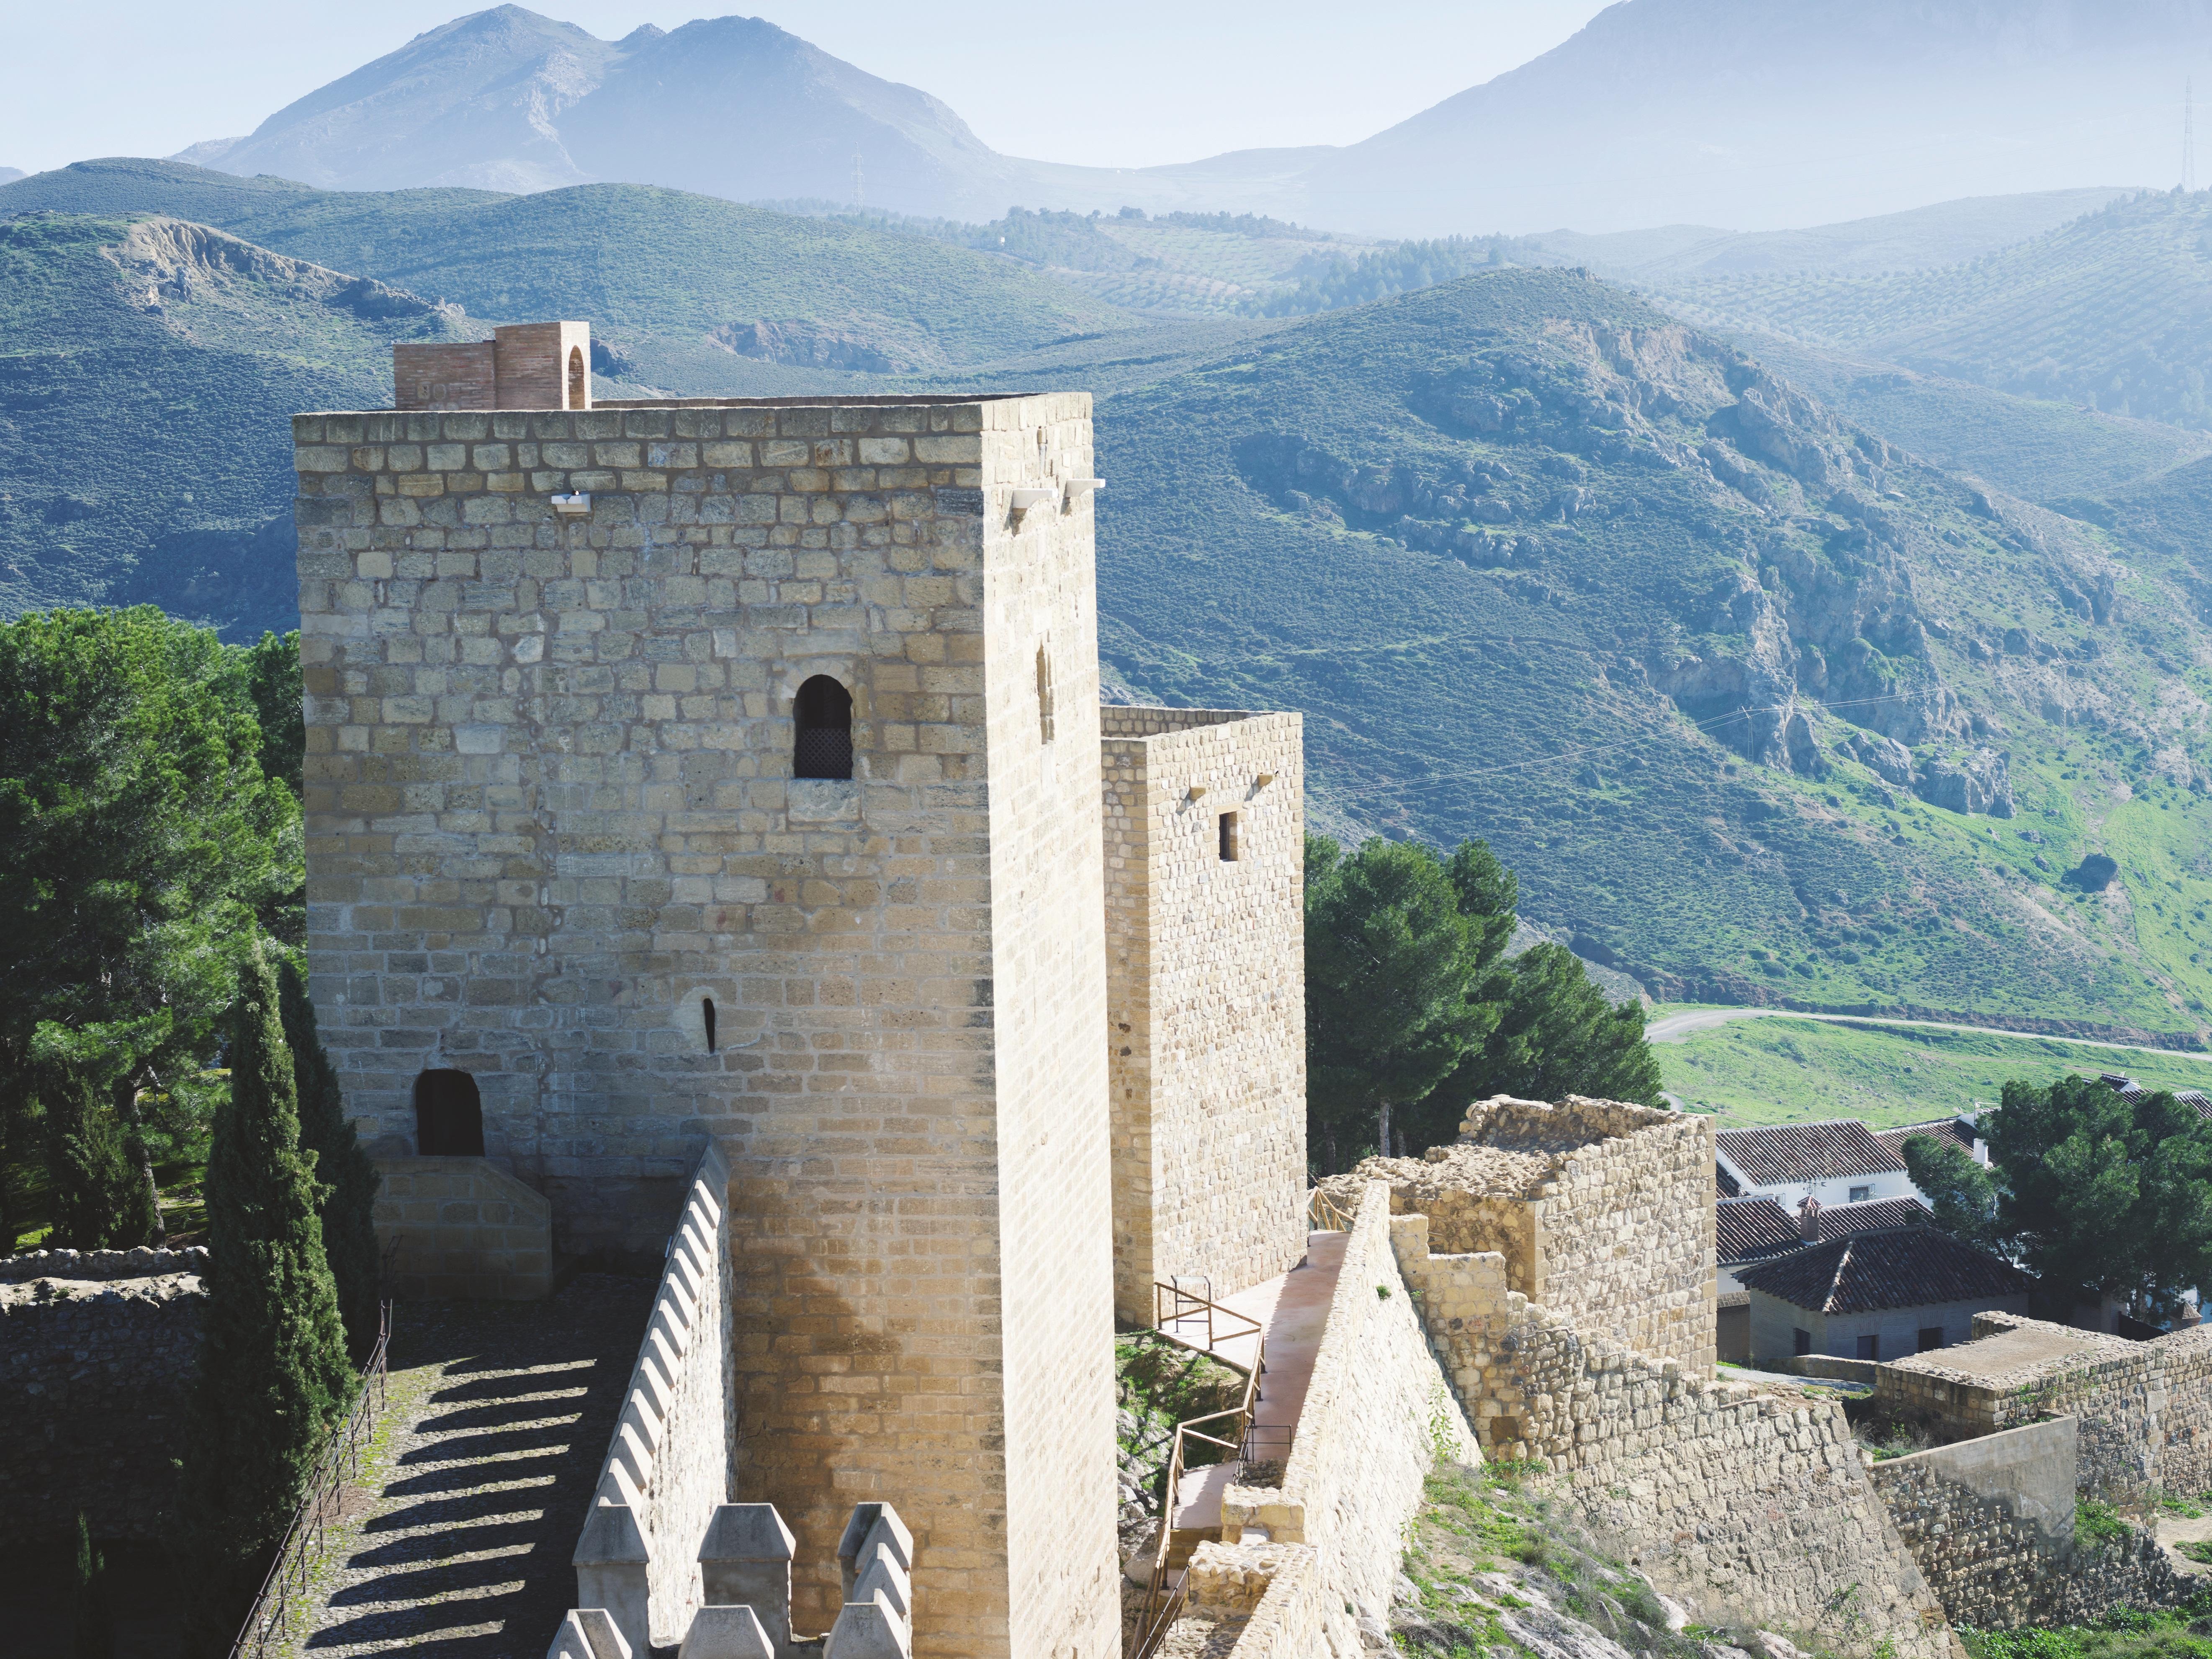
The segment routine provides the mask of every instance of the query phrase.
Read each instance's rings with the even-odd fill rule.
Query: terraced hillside
[[[2203,367],[2212,356],[2212,191],[2124,198],[2028,240],[1961,264],[1930,270],[1854,276],[1750,273],[1658,285],[1662,301],[1701,321],[1757,329],[2013,392],[2197,428],[2212,427],[2212,398]]]
[[[1661,991],[1830,1006],[1946,1009],[2013,1023],[2194,1031],[2212,1004],[2212,838],[2200,792],[2212,775],[2211,645],[2183,597],[2187,574],[2175,561],[2118,562],[2094,529],[1941,474],[1641,300],[1565,271],[1507,270],[1298,325],[1106,405],[1100,448],[1115,486],[1100,509],[1106,650],[1131,687],[1172,700],[1306,708],[1316,819],[1443,841],[1483,834],[1519,872],[1528,912]],[[2061,882],[2086,854],[2113,848],[2121,876],[2093,895]]]

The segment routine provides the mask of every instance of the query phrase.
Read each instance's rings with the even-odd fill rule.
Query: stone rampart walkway
[[[1289,1273],[1222,1298],[1220,1304],[1259,1322],[1264,1333],[1266,1368],[1252,1422],[1260,1449],[1288,1449],[1301,1414],[1349,1235],[1341,1231],[1310,1233],[1305,1261]],[[1237,1473],[1238,1465],[1224,1464],[1194,1469],[1184,1476],[1172,1525],[1177,1529],[1219,1528],[1223,1493]],[[1249,1336],[1218,1340],[1213,1351],[1228,1362],[1249,1365],[1254,1342]]]
[[[402,1303],[396,1316],[389,1401],[373,1457],[318,1575],[322,1598],[295,1654],[304,1659],[401,1652],[443,1659],[540,1659],[574,1593],[571,1555],[652,1303],[653,1279],[582,1274],[544,1303]]]

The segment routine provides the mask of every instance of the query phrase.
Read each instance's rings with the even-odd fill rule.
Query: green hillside
[[[289,508],[293,492],[290,412],[388,400],[392,342],[473,337],[464,320],[403,292],[272,254],[216,233],[173,221],[40,216],[0,222],[0,613],[60,604],[151,599],[178,613],[225,623],[235,633],[295,624],[297,596]]]
[[[1820,1022],[1785,1017],[1742,1019],[1655,1045],[1667,1090],[1692,1109],[1717,1112],[1733,1127],[1850,1117],[1886,1128],[1996,1104],[2008,1079],[2045,1084],[2069,1073],[2125,1073],[2152,1089],[2212,1089],[2212,1056],[2154,1054],[2028,1036]]]
[[[1564,271],[1507,270],[1295,325],[1103,408],[1101,561],[1105,651],[1132,688],[1176,702],[1306,709],[1314,817],[1322,827],[1454,839],[1486,835],[1519,872],[1529,914],[1662,993],[1831,1007],[1946,1010],[2057,1028],[2197,1031],[2212,1004],[2212,830],[2197,790],[2212,771],[2199,659],[2212,659],[2171,570],[2119,566],[2087,527],[1956,482],[1834,417],[1747,360],[1622,292]],[[1966,816],[1914,797],[1978,746],[2007,752],[2015,817]],[[2092,895],[2059,881],[2087,853],[2112,848],[2121,878]],[[1920,781],[1882,778],[1839,744],[1898,772],[1901,757]]]
[[[699,382],[763,362],[802,368],[890,373],[938,369],[1000,358],[1066,337],[1142,326],[1129,314],[1019,264],[957,246],[823,219],[795,217],[684,192],[633,185],[589,185],[521,197],[450,190],[334,193],[271,179],[243,180],[174,163],[125,159],[82,163],[0,187],[0,216],[37,209],[76,213],[159,213],[204,223],[292,257],[366,275],[499,321],[564,315],[587,319],[615,341],[652,336],[670,373],[688,372],[688,389],[723,391]]]
[[[2080,404],[2100,410],[2201,428],[2212,425],[2205,365],[2212,352],[2212,191],[2128,197],[2014,246],[1939,269],[1850,276],[1749,273],[1662,284],[1662,301],[1703,322],[1754,328],[2034,398]]]

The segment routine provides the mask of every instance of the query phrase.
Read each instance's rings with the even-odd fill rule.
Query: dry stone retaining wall
[[[2115,1607],[2158,1606],[2183,1600],[2196,1585],[2175,1570],[2153,1536],[2139,1530],[2105,1541],[2077,1540],[2075,1518],[2078,1446],[2075,1419],[2062,1418],[1876,1463],[1869,1473],[1889,1514],[1953,1623],[1983,1628],[2087,1624]]]
[[[1676,1361],[1635,1353],[1580,1333],[1571,1321],[1509,1289],[1502,1255],[1431,1256],[1425,1216],[1394,1218],[1391,1241],[1442,1363],[1492,1455],[1533,1460],[1562,1478],[1597,1533],[1705,1620],[1801,1632],[1841,1655],[1871,1655],[1886,1641],[1902,1659],[1943,1659],[1948,1650],[1942,1611],[1879,1502],[1838,1404],[1703,1378]]]
[[[96,1538],[161,1537],[173,1507],[175,1477],[171,1460],[181,1453],[187,1398],[197,1365],[204,1292],[205,1250],[42,1251],[0,1261],[0,1542],[61,1543],[82,1508]]]
[[[1263,1531],[1268,1542],[1311,1544],[1318,1559],[1320,1610],[1328,1652],[1342,1657],[1359,1651],[1357,1613],[1386,1611],[1400,1564],[1403,1528],[1420,1503],[1425,1477],[1439,1456],[1470,1462],[1479,1455],[1473,1436],[1424,1335],[1419,1315],[1393,1252],[1388,1191],[1370,1182],[1351,1230],[1291,1453],[1279,1488],[1230,1487],[1223,1506],[1224,1542],[1244,1542],[1248,1528]]]
[[[1293,1267],[1305,1245],[1303,753],[1299,715],[1108,706],[1102,712],[1116,1315],[1127,1322],[1151,1323],[1155,1281],[1203,1276],[1219,1297]]]

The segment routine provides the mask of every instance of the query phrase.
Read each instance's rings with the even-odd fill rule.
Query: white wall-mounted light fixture
[[[565,515],[575,515],[588,514],[592,509],[592,499],[589,493],[580,491],[568,494],[556,493],[550,496],[550,502],[556,513]]]

